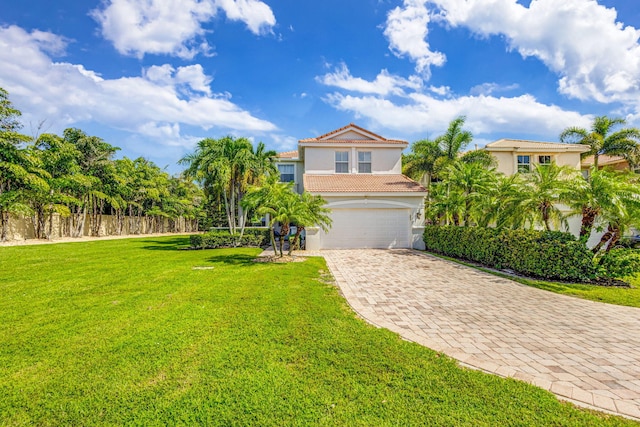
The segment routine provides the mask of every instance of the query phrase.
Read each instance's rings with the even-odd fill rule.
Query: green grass
[[[545,281],[504,274],[491,269],[480,267],[478,265],[438,254],[429,252],[428,254],[444,259],[464,265],[521,283],[526,285],[560,294],[568,295],[590,300],[623,306],[640,307],[640,273],[634,277],[625,278],[625,281],[631,285],[631,288],[598,286],[587,284],[579,284],[556,282]]]
[[[0,425],[213,425],[236,426],[328,425],[363,426],[393,425],[546,426],[596,426],[633,425],[629,420],[577,409],[556,399],[552,394],[524,383],[457,367],[454,361],[438,353],[403,340],[391,332],[372,327],[356,317],[328,279],[325,263],[320,257],[289,264],[252,263],[258,249],[179,251],[176,247],[188,244],[188,237],[154,238],[0,248]],[[214,267],[196,270],[192,267]]]

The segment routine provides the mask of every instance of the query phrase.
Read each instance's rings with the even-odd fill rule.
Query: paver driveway
[[[532,383],[573,401],[640,419],[640,309],[604,304],[556,294],[526,286],[415,251],[407,250],[330,250],[321,252],[349,304],[367,321],[396,332],[406,338],[448,355],[470,366],[504,376],[516,378]]]

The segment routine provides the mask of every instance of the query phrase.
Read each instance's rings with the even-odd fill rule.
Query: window
[[[538,161],[539,165],[550,165],[552,161],[552,159],[550,155],[542,155],[538,156]]]
[[[358,173],[371,173],[371,152],[358,152]]]
[[[336,151],[335,154],[335,173],[349,173],[349,156],[347,151]]]
[[[295,181],[295,168],[293,164],[278,164],[278,170],[280,174],[280,181],[283,182],[290,182]]]
[[[526,155],[518,155],[517,158],[517,172],[530,172],[530,156]]]

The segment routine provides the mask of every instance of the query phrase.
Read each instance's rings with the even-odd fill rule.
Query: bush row
[[[593,255],[586,246],[569,233],[531,230],[499,230],[491,228],[446,226],[426,226],[423,238],[427,249],[445,255],[477,262],[497,269],[510,269],[520,274],[547,279],[574,281],[588,281],[596,278],[596,269],[593,262]]]
[[[231,235],[228,231],[222,230],[211,231],[203,234],[193,235],[190,236],[190,244],[191,248],[202,249],[208,249],[228,247],[259,247],[267,245],[269,241],[269,230],[261,229],[246,229],[241,239],[238,235]]]

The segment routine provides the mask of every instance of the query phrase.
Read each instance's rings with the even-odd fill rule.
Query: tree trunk
[[[301,226],[297,226],[296,234],[295,235],[292,242],[290,238],[289,256],[290,255],[292,255],[292,252],[294,248],[299,250],[299,240],[301,233],[304,229],[305,228]]]
[[[613,237],[615,230],[614,228],[610,223],[607,230],[603,236],[602,236],[600,241],[591,251],[595,254],[599,252],[599,251],[602,247],[606,243]]]
[[[613,233],[611,238],[604,252],[608,252],[615,247],[615,246],[620,239],[621,235],[620,228],[614,225],[613,229]]]
[[[7,239],[8,230],[9,216],[8,212],[4,210],[0,210],[0,241],[4,243]]]
[[[579,240],[585,242],[589,239],[595,220],[599,214],[599,210],[593,208],[583,204],[582,211],[582,218],[580,234]]]

